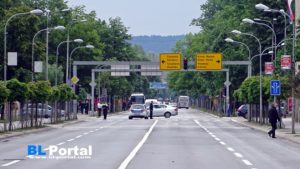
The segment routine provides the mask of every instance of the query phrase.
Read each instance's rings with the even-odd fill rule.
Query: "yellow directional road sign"
[[[181,55],[178,53],[161,53],[160,56],[160,70],[180,70],[181,68]]]
[[[222,54],[220,53],[197,53],[196,65],[196,69],[199,70],[221,70],[222,68]]]
[[[77,84],[79,80],[80,79],[76,76],[73,76],[71,79],[71,80],[73,84]]]

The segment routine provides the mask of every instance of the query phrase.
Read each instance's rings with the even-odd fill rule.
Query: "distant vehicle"
[[[49,105],[44,104],[44,106],[42,103],[38,103],[37,112],[37,117],[39,117],[50,118],[53,114],[54,116],[54,111],[52,107]],[[36,109],[36,105],[34,104],[28,104],[28,110],[30,116],[31,112],[35,118]],[[58,114],[58,116],[62,117],[65,116],[65,111],[63,110],[57,110]],[[26,115],[27,114],[26,110],[27,110],[26,104],[23,108],[23,115]]]
[[[128,117],[129,119],[136,118],[143,118],[148,119],[146,108],[144,104],[132,104],[129,110],[129,117]]]
[[[153,107],[153,117],[160,117],[171,118],[169,117],[174,116],[178,115],[178,108],[163,104],[154,104]],[[150,111],[149,107],[148,106],[147,109],[147,113],[149,117]]]
[[[248,114],[248,109],[246,105],[244,104],[240,106],[237,110],[238,113],[237,114],[238,116],[242,116],[242,117],[246,118],[247,112]]]
[[[153,104],[158,104],[158,100],[156,99],[146,99],[145,102],[145,107],[149,107],[149,106],[152,100]]]
[[[145,102],[145,97],[143,93],[135,93],[131,94],[131,95],[129,99],[130,104],[144,104]]]
[[[177,107],[178,105],[178,104],[174,102],[170,102],[168,105],[172,107]]]
[[[188,109],[189,107],[189,96],[179,96],[178,99],[178,108],[184,108]]]

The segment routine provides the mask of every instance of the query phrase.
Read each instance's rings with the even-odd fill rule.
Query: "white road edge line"
[[[126,169],[126,168],[130,162],[134,157],[136,154],[146,141],[151,133],[156,124],[157,124],[158,120],[155,120],[155,121],[152,125],[148,131],[144,136],[143,138],[138,144],[131,152],[128,157],[124,160],[118,168],[119,169]]]
[[[2,167],[6,167],[16,163],[20,161],[21,160],[14,160],[10,162],[2,165]]]
[[[252,163],[247,160],[242,160],[246,165],[250,166],[254,165]]]

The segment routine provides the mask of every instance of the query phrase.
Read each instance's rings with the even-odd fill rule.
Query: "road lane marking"
[[[87,133],[82,133],[85,135],[90,134],[86,132]]]
[[[212,137],[216,140],[219,141],[220,144],[225,145],[226,145],[226,143],[221,141],[220,140],[217,136],[210,132],[210,131],[200,124],[198,120],[194,120],[195,123],[197,124],[203,129]],[[227,149],[228,150],[232,152],[233,152],[233,153],[236,157],[241,158],[243,157],[243,155],[239,153],[236,153],[234,149],[230,147],[226,147]],[[250,161],[243,159],[242,160],[247,166],[251,166],[253,165]],[[255,169],[257,168],[253,168],[251,169]]]
[[[82,137],[82,135],[78,135],[78,136],[75,137],[78,138]]]
[[[14,160],[10,162],[2,165],[2,167],[6,167],[16,163],[20,161],[21,160]]]
[[[234,153],[237,157],[242,158],[243,156],[239,153]]]
[[[220,139],[219,138],[215,138],[216,141],[220,141]]]
[[[62,142],[58,144],[56,145],[59,146],[65,144],[65,142]]]
[[[70,140],[66,140],[69,142],[74,141],[74,139],[68,139]]]
[[[252,163],[247,160],[242,160],[246,165],[250,166],[254,165]]]
[[[233,152],[234,151],[235,151],[233,148],[229,147],[227,147],[228,150]]]
[[[226,143],[221,141],[220,144],[225,145],[226,145]]]
[[[124,160],[118,168],[119,169],[126,169],[126,168],[131,160],[133,159],[136,154],[146,141],[151,133],[156,124],[157,124],[158,120],[155,120],[155,121],[152,125],[148,131],[144,136],[143,138],[138,144],[131,152],[128,157]]]

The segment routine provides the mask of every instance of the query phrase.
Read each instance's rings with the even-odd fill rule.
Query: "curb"
[[[13,137],[21,136],[27,134],[31,134],[40,132],[49,131],[59,127],[63,127],[67,125],[70,125],[82,122],[85,120],[77,120],[75,121],[68,121],[63,123],[57,124],[47,124],[45,125],[41,128],[28,128],[23,131],[13,131],[5,133],[1,135],[0,136],[0,141],[6,139]]]
[[[290,134],[286,134],[281,131],[280,130],[279,128],[276,132],[276,137],[290,141],[297,144],[300,144],[300,136],[299,138],[295,138],[295,135]],[[236,123],[250,128],[255,130],[260,131],[265,133],[269,132],[267,131],[270,129],[264,128],[267,126],[261,126],[263,127],[256,126],[249,124],[249,122],[246,123],[242,122],[237,121],[239,120],[231,119],[231,121]],[[267,136],[267,134],[266,135],[268,138],[269,136]]]

